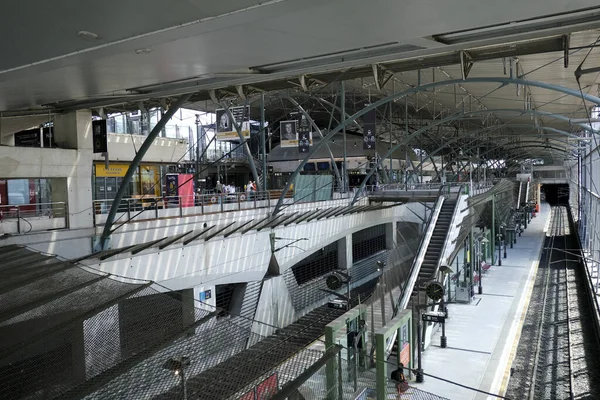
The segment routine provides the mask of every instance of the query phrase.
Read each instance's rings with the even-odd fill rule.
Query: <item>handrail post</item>
[[[205,195],[203,195],[205,194],[201,195],[200,200],[201,198],[201,214],[204,215],[204,205]]]
[[[17,205],[17,233],[19,234],[21,233],[20,214],[20,205]]]
[[[179,215],[181,217],[183,216],[182,205],[182,196],[178,196]],[[158,213],[157,215],[157,220],[158,218]]]
[[[223,204],[227,197],[222,193],[220,195],[219,193],[220,202],[219,200],[220,206],[220,211],[222,212],[224,211],[224,207]]]
[[[63,211],[64,215],[63,216],[65,220],[65,228],[68,229],[70,228],[70,222],[68,208],[68,203],[66,202],[62,202],[63,206]],[[93,216],[94,227],[96,225],[95,223],[96,219],[95,218],[95,214],[92,214]]]
[[[238,211],[242,210],[241,209],[241,195],[239,192],[236,197],[237,197],[238,207]]]
[[[131,206],[130,199],[125,199],[125,200],[127,204],[127,217],[128,221],[131,221]]]

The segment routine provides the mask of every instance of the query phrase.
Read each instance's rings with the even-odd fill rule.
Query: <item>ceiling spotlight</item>
[[[151,48],[138,48],[140,49],[136,49],[135,52],[137,54],[148,54],[152,52],[154,50]]]
[[[78,36],[83,39],[90,40],[95,40],[99,39],[99,35],[93,32],[83,30],[77,32],[77,36]]]

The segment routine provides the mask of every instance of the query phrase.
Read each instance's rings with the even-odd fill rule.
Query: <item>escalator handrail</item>
[[[409,278],[405,281],[401,291],[401,297],[394,307],[392,318],[396,317],[399,311],[405,309],[412,295],[413,289],[418,277],[420,269],[422,263],[438,219],[443,204],[446,198],[443,194],[445,185],[442,185],[438,192],[438,197],[426,224],[427,228],[420,243],[409,274]],[[395,341],[395,335],[398,333],[394,333],[386,346],[386,355],[389,355]]]

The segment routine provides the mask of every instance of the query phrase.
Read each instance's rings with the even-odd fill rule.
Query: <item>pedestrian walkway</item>
[[[436,376],[487,392],[502,393],[506,390],[510,368],[519,340],[521,328],[527,311],[550,213],[550,206],[544,202],[537,217],[533,218],[527,229],[517,241],[513,249],[507,248],[507,258],[502,260],[502,266],[494,265],[482,277],[483,294],[475,296],[470,304],[448,304],[449,316],[446,326],[447,348],[440,348],[441,329],[435,333],[429,346],[423,354],[423,368],[425,373]],[[418,388],[453,400],[486,399],[486,395],[427,376],[423,384],[410,383]]]

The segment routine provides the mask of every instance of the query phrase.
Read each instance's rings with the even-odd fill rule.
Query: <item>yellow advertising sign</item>
[[[114,164],[110,163],[108,170],[104,164],[96,164],[96,177],[124,177],[128,169],[129,165],[127,164]]]

